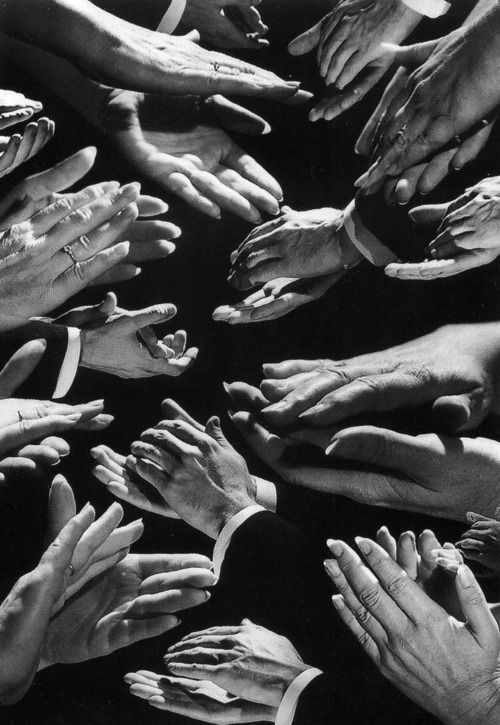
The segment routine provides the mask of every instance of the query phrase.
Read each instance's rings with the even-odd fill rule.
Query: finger
[[[53,434],[67,431],[75,427],[81,418],[80,414],[66,416],[58,415],[51,415],[39,420],[23,420],[18,423],[7,426],[2,430],[0,438],[0,455],[17,448],[21,447],[35,440],[41,439]]]
[[[214,573],[208,569],[196,568],[186,568],[184,570],[152,575],[144,580],[140,587],[140,594],[155,594],[164,591],[181,588],[192,588],[205,589],[213,586],[217,583],[217,579]]]
[[[484,594],[479,584],[475,578],[471,570],[465,565],[461,565],[458,570],[456,581],[456,589],[462,610],[467,620],[468,625],[479,642],[484,646],[488,646],[492,641],[496,641],[498,637],[498,627],[486,601]]]
[[[429,261],[418,263],[392,263],[387,266],[384,271],[387,276],[403,280],[432,281],[439,278],[444,278],[457,275],[469,270],[486,264],[485,258],[475,252],[467,252],[451,259],[434,259]]]
[[[432,407],[432,414],[434,419],[449,430],[453,432],[472,430],[478,427],[481,422],[486,418],[490,410],[490,403],[488,398],[484,394],[483,390],[477,390],[462,395],[444,396],[437,398]]]
[[[434,204],[418,206],[409,211],[409,215],[412,221],[418,224],[431,225],[436,225],[440,223],[444,217],[447,211],[449,205],[445,203],[443,204]]]
[[[411,436],[369,426],[361,426],[357,428],[346,429],[333,436],[332,443],[325,453],[333,456],[386,467],[402,472],[411,477],[421,478],[423,471],[434,468],[441,463],[441,456],[445,449],[442,441],[436,435]]]
[[[385,525],[378,530],[376,539],[378,544],[397,562],[397,544],[396,540],[390,533],[389,529]]]
[[[230,185],[219,180],[216,175],[207,171],[197,170],[190,174],[191,183],[206,197],[212,200],[221,209],[228,210],[252,223],[258,223],[262,221],[261,215],[253,205],[240,194],[233,189]]]
[[[221,208],[211,198],[201,193],[186,175],[178,172],[174,172],[158,176],[157,183],[162,183],[173,193],[178,196],[191,206],[201,213],[217,219],[221,219]]]
[[[238,172],[241,176],[254,184],[258,189],[262,189],[272,196],[273,200],[266,199],[267,206],[263,208],[271,214],[275,214],[279,213],[279,206],[275,201],[280,202],[283,198],[283,191],[280,185],[274,177],[270,174],[248,154],[238,147],[234,145],[225,160],[228,166]]]
[[[457,171],[463,168],[466,164],[471,162],[477,157],[488,141],[494,124],[489,124],[471,136],[464,141],[454,156],[451,162],[452,167]]]
[[[178,419],[184,421],[200,431],[204,431],[204,427],[187,413],[178,403],[171,399],[167,399],[162,402],[162,414],[165,419],[175,420]]]
[[[396,560],[399,565],[408,575],[414,582],[417,578],[418,572],[418,559],[415,536],[413,532],[404,532],[399,538],[397,544],[397,555]]]
[[[323,22],[322,20],[311,28],[300,35],[290,42],[288,46],[288,51],[291,55],[296,56],[303,55],[313,50],[318,44],[320,40]]]
[[[22,136],[18,134],[11,136],[0,157],[0,175],[4,175],[14,166],[22,140]]]
[[[3,397],[10,397],[33,373],[41,361],[47,348],[47,342],[41,339],[31,341],[22,346],[9,360],[0,372],[0,395]]]
[[[129,252],[130,246],[128,242],[122,242],[100,252],[93,257],[85,261],[75,264],[64,272],[57,278],[55,283],[57,293],[61,295],[63,300],[74,294],[87,286],[96,279],[101,277],[107,272],[127,258]]]
[[[366,631],[352,613],[346,606],[342,595],[337,595],[332,598],[332,602],[335,608],[345,625],[347,626],[368,655],[374,662],[378,663],[380,659],[379,651],[375,642]]]

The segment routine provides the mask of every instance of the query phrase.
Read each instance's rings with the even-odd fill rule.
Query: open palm
[[[194,555],[129,555],[110,571],[95,579],[83,590],[70,600],[58,614],[51,620],[43,648],[42,661],[46,666],[50,664],[81,662],[105,655],[138,641],[159,635],[179,624],[175,612],[201,604],[209,598],[203,587],[214,585],[215,577],[209,568],[211,564],[205,556]]]
[[[240,149],[222,129],[197,123],[168,125],[164,119],[168,116],[163,112],[166,101],[160,97],[115,90],[111,96],[107,111],[108,130],[124,156],[142,173],[181,198],[199,211],[219,219],[222,208],[256,224],[262,220],[261,211],[272,214],[278,214],[282,191],[278,183],[250,156]]]

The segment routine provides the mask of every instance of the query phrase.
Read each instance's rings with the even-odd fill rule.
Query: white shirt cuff
[[[81,347],[81,331],[77,328],[68,327],[68,347],[62,364],[53,398],[56,399],[64,397],[70,389],[76,376],[77,371],[80,359]]]
[[[163,17],[157,29],[157,32],[161,32],[167,34],[172,34],[180,23],[186,8],[187,0],[171,0],[171,3],[167,11]]]
[[[264,507],[256,504],[256,505],[249,506],[236,514],[228,521],[222,530],[216,543],[214,548],[213,557],[214,571],[216,576],[219,577],[226,552],[230,544],[232,537],[239,527],[255,514],[260,512],[267,511]]]
[[[397,256],[387,247],[371,232],[367,228],[363,222],[360,215],[357,210],[355,200],[352,200],[344,211],[343,220],[344,230],[355,248],[369,261],[376,266],[384,266],[397,260]]]
[[[433,19],[441,16],[447,13],[450,7],[450,3],[445,0],[403,0],[404,4],[416,12]]]
[[[256,487],[256,501],[265,508],[271,512],[276,513],[277,507],[277,493],[276,486],[271,482],[265,479],[260,478],[254,475],[253,477]]]
[[[299,699],[302,693],[311,682],[324,673],[316,668],[311,668],[302,672],[289,686],[279,706],[275,722],[275,725],[292,725],[295,715]]]

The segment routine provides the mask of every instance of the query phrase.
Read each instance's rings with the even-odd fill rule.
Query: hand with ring
[[[34,214],[30,219],[14,225],[0,235],[0,258],[2,262],[0,274],[0,299],[2,306],[0,317],[0,330],[12,329],[23,324],[28,318],[45,314],[125,260],[129,253],[130,243],[116,241],[138,216],[139,184],[129,184],[121,188],[116,182],[106,182],[85,188],[82,192],[65,195]]]

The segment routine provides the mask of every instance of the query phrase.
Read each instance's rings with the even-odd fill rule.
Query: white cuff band
[[[62,364],[53,398],[58,399],[64,397],[70,389],[76,376],[80,360],[81,346],[81,335],[80,330],[76,328],[68,327],[68,347]]]
[[[167,34],[172,34],[178,26],[186,9],[187,0],[171,0],[171,3],[167,11],[161,21],[157,29],[157,32],[161,32]]]
[[[289,686],[284,696],[278,709],[275,725],[292,725],[295,715],[299,699],[302,693],[310,683],[317,677],[324,673],[316,668],[311,668],[302,672]]]
[[[447,13],[450,7],[450,3],[445,0],[403,0],[404,4],[416,12],[420,14],[434,19]]]

